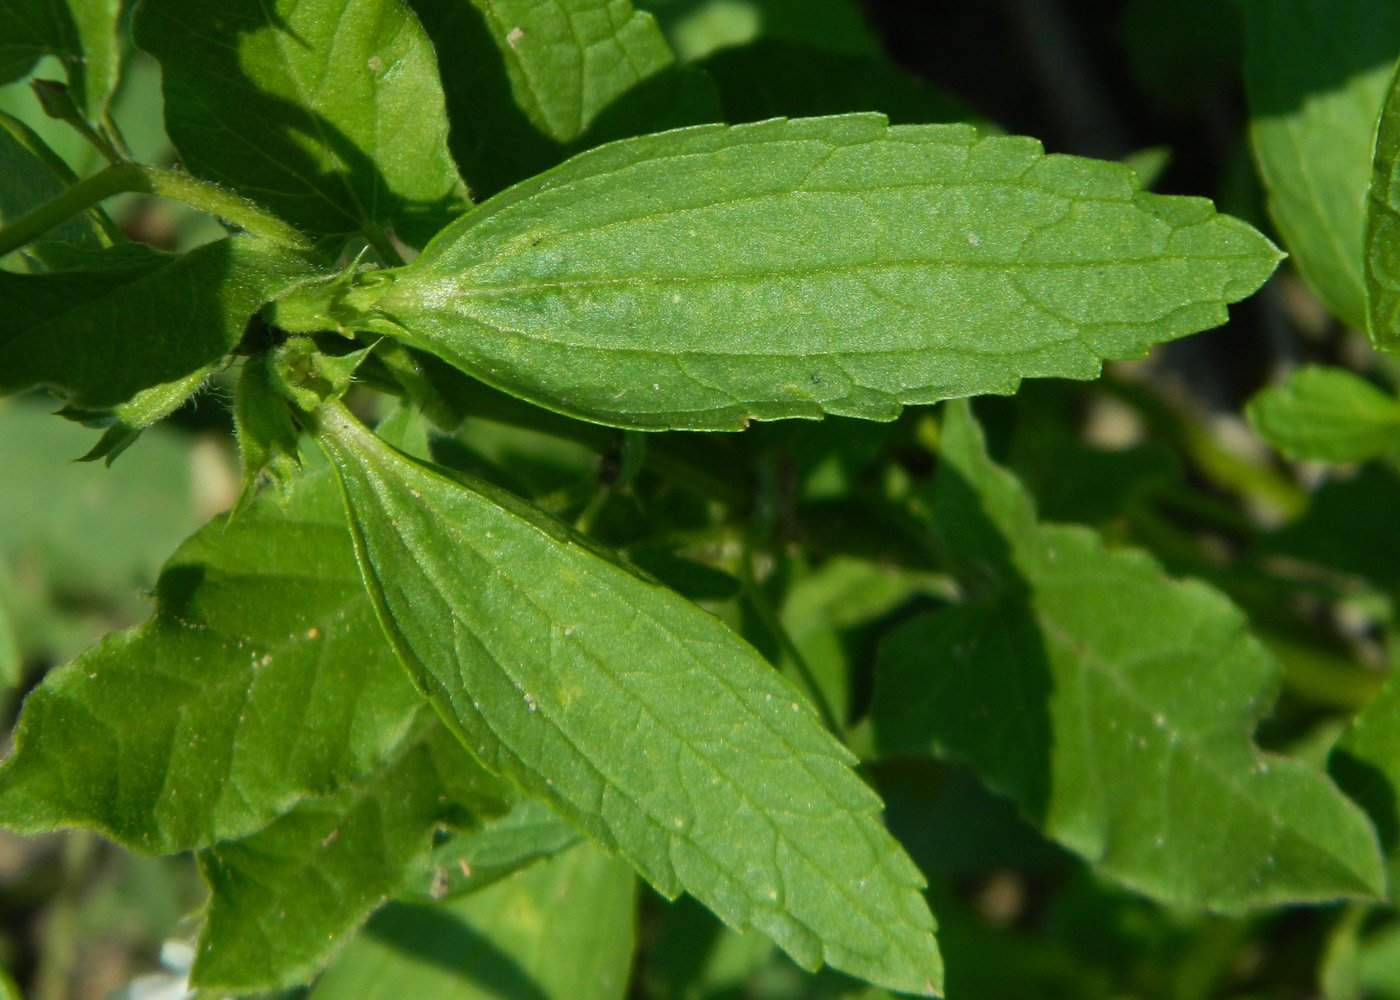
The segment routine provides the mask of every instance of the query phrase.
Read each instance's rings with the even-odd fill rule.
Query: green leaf
[[[752,418],[819,417],[825,413],[889,420],[905,405],[979,393],[1011,393],[1024,376],[1096,377],[1103,358],[1141,357],[1151,345],[1225,322],[1225,304],[1248,295],[1273,271],[1278,254],[1258,233],[1200,200],[1143,193],[1122,165],[1046,154],[1031,138],[980,137],[970,125],[888,126],[878,114],[689,129],[610,144],[494,198],[441,234],[410,267],[389,272],[323,306],[325,321],[393,333],[500,388],[570,415],[638,429],[736,429]]]
[[[1247,0],[1245,83],[1250,107],[1252,141],[1267,191],[1270,212],[1300,271],[1328,308],[1347,323],[1361,330],[1366,326],[1366,295],[1363,277],[1363,233],[1376,123],[1400,49],[1400,7],[1387,0]]]
[[[1376,136],[1373,166],[1366,207],[1364,260],[1367,298],[1367,322],[1373,341],[1383,349],[1396,350],[1400,342],[1400,74],[1396,74],[1383,107]]]
[[[289,491],[301,464],[298,442],[299,432],[292,419],[287,400],[275,387],[269,364],[269,352],[261,352],[245,360],[235,389],[233,412],[237,440],[241,457],[242,483],[236,512],[241,512],[254,498],[257,481],[265,471],[284,495]]]
[[[391,904],[378,913],[318,982],[309,1000],[495,1000],[504,996],[524,1000],[621,1000],[626,994],[636,933],[636,882],[628,866],[586,844],[487,889],[438,906]]]
[[[44,157],[32,144],[37,143],[40,150],[53,156],[34,133],[20,122],[0,112],[0,176],[6,179],[0,187],[0,226],[11,223],[32,209],[62,193],[67,179],[56,172],[53,165],[55,161]],[[103,245],[90,218],[82,215],[69,218],[47,234],[46,239],[97,249]],[[41,246],[26,251],[43,262],[45,256]]]
[[[1144,552],[1130,549],[1108,551],[1088,529],[1038,524],[1030,499],[1016,480],[991,462],[967,407],[950,408],[940,444],[940,465],[934,493],[934,524],[965,589],[965,603],[915,620],[892,635],[882,648],[873,713],[877,743],[885,752],[930,751],[967,759],[990,786],[1012,797],[1049,836],[1089,860],[1099,872],[1164,903],[1231,912],[1280,903],[1383,896],[1386,887],[1374,831],[1364,815],[1322,774],[1303,763],[1263,752],[1250,740],[1253,729],[1273,699],[1278,670],[1229,600],[1197,581],[1173,582]]]
[[[108,466],[138,438],[143,430],[173,413],[197,393],[213,370],[212,364],[195,370],[182,378],[139,391],[128,401],[109,410],[89,411],[66,407],[59,414],[92,427],[106,427],[104,433],[95,446],[82,456],[81,461],[103,459]]]
[[[942,970],[917,870],[878,821],[879,799],[848,769],[853,757],[821,728],[812,709],[751,649],[710,615],[594,551],[569,529],[516,498],[483,483],[450,479],[388,448],[339,408],[318,410],[319,439],[341,475],[362,569],[387,633],[420,687],[484,764],[506,774],[609,850],[621,851],[648,881],[669,897],[688,890],[731,925],[758,927],[808,968],[826,963],[889,987],[927,995],[938,989]]]
[[[67,269],[39,275],[0,274],[0,301],[4,301],[8,320],[0,332],[0,392],[13,392],[40,385],[61,393],[76,407],[94,409],[118,406],[145,389],[183,379],[219,360],[240,341],[249,318],[264,304],[316,272],[306,259],[253,237],[232,236],[179,255],[158,252],[142,244],[128,244],[99,251],[70,250],[65,253]]]
[[[108,637],[69,665],[51,672],[26,701],[16,734],[16,748],[0,770],[0,824],[28,834],[65,826],[87,826],[137,851],[169,853],[250,834],[309,796],[325,795],[374,771],[400,747],[421,704],[383,638],[360,578],[335,479],[324,470],[302,478],[288,509],[260,500],[235,521],[219,518],[188,540],[168,561],[157,586],[158,611],[150,623]]]
[[[1264,389],[1249,402],[1247,414],[1256,429],[1271,446],[1291,458],[1339,462],[1364,461],[1394,453],[1400,445],[1400,401],[1357,375],[1340,368],[1309,365],[1294,371],[1283,385]]]
[[[1336,744],[1328,764],[1329,771],[1343,789],[1365,808],[1375,825],[1383,845],[1392,858],[1400,844],[1400,674],[1392,673],[1381,690],[1353,720]]]
[[[276,0],[255,5],[236,0],[207,0],[193,6],[181,0],[145,0],[134,23],[136,42],[161,61],[167,130],[186,167],[200,177],[231,186],[314,235],[342,239],[357,236],[375,245],[390,260],[386,231],[417,247],[467,205],[466,193],[447,149],[448,124],[432,46],[402,0]]]
[[[1367,579],[1384,591],[1400,591],[1400,534],[1376,530],[1378,512],[1400,509],[1400,478],[1392,467],[1371,464],[1352,477],[1325,481],[1312,497],[1306,511],[1299,517],[1265,538],[1266,551],[1308,561]]]
[[[305,801],[253,836],[205,849],[198,856],[200,869],[212,895],[198,943],[190,984],[198,988],[248,993],[306,984],[382,901],[400,891],[426,862],[432,833],[442,811],[437,773],[426,745],[414,743],[394,762],[359,787],[347,787],[326,798]]]
[[[536,862],[550,858],[578,843],[582,835],[539,801],[522,798],[505,815],[484,825],[481,829],[453,836],[434,848],[430,860],[431,870],[421,884],[414,887],[414,894],[426,901],[472,893],[497,882]]]
[[[712,84],[701,73],[679,70],[664,38],[649,14],[635,12],[626,0],[410,0],[438,52],[452,129],[450,146],[477,198],[488,196],[559,163],[569,154],[607,140],[720,119]]]
[[[115,90],[120,69],[120,52],[117,31],[121,10],[121,0],[11,0],[0,6],[0,84],[26,76],[42,55],[55,55],[61,59],[80,107],[91,121],[99,121]]]

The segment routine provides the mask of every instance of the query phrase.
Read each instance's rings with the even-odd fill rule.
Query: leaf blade
[[[1270,244],[1242,222],[1214,214],[1208,201],[1146,195],[1122,165],[1045,155],[1033,139],[979,136],[970,126],[888,126],[878,114],[684,129],[602,146],[493,199],[440,235],[410,267],[391,273],[359,317],[347,322],[397,334],[499,388],[576,417],[633,428],[735,429],[749,420],[833,414],[891,420],[904,405],[984,392],[1009,393],[1024,376],[1096,377],[1102,358],[1140,357],[1151,344],[1224,322],[1225,304],[1249,293],[1270,274],[1278,258]]]
[[[1385,878],[1373,830],[1364,816],[1323,774],[1298,761],[1265,754],[1251,741],[1252,730],[1272,699],[1278,671],[1228,599],[1196,581],[1171,581],[1151,558],[1137,550],[1106,551],[1097,536],[1085,529],[1038,524],[1028,493],[987,457],[981,434],[964,405],[951,409],[939,446],[943,472],[935,489],[936,522],[974,599],[918,621],[892,636],[882,654],[874,714],[878,744],[886,751],[934,750],[968,759],[990,785],[1011,796],[1047,834],[1090,861],[1104,874],[1164,902],[1231,913],[1278,903],[1384,895]]]
[[[1400,402],[1357,375],[1340,368],[1309,365],[1294,371],[1283,385],[1265,389],[1251,400],[1246,411],[1254,427],[1272,446],[1292,458],[1340,462],[1364,461],[1391,453],[1400,445]]]
[[[846,769],[851,757],[821,729],[813,714],[761,659],[709,615],[591,552],[562,525],[483,483],[461,486],[389,449],[341,411],[322,407],[318,437],[341,475],[363,570],[387,634],[420,685],[483,764],[506,773],[608,849],[621,851],[647,880],[669,896],[688,890],[732,924],[759,927],[808,967],[826,962],[879,983],[918,994],[937,991],[941,970],[917,870],[874,818],[879,800]]]
[[[1364,268],[1367,312],[1367,327],[1374,343],[1383,349],[1394,350],[1400,341],[1400,74],[1392,81],[1381,112],[1376,138],[1372,171],[1366,204]]]
[[[167,130],[187,169],[205,179],[232,186],[306,231],[333,239],[358,235],[378,245],[390,229],[416,247],[468,204],[465,189],[447,151],[447,122],[433,48],[402,0],[322,0],[251,5],[232,0],[189,5],[173,0],[145,2],[134,25],[136,41],[162,63]]]

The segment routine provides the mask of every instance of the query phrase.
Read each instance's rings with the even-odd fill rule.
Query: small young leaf
[[[292,420],[287,399],[274,386],[269,365],[269,353],[264,351],[247,358],[239,375],[234,397],[233,413],[236,436],[241,458],[242,480],[239,499],[235,508],[235,516],[244,510],[254,497],[259,476],[265,471],[285,497],[288,493],[301,463],[298,441],[299,432]]]
[[[412,892],[424,901],[442,899],[474,892],[510,876],[533,863],[550,858],[573,846],[581,839],[580,833],[537,800],[521,799],[503,816],[472,832],[455,835],[434,848],[430,860],[430,870]]]
[[[416,247],[467,206],[465,190],[447,149],[448,125],[432,46],[403,0],[284,0],[250,5],[242,0],[148,0],[140,6],[134,25],[137,43],[161,61],[167,130],[186,167],[201,177],[236,188],[295,225],[335,243],[355,235],[382,246],[389,229]]]
[[[1386,350],[1400,350],[1400,73],[1393,80],[1382,111],[1376,138],[1372,173],[1366,208],[1365,247],[1364,259],[1367,297],[1367,319],[1372,340]]]
[[[1300,271],[1331,311],[1358,330],[1366,328],[1366,292],[1363,277],[1363,233],[1376,123],[1400,48],[1400,6],[1389,0],[1250,0],[1245,4],[1247,41],[1245,79],[1250,108],[1252,141],[1268,194],[1270,212]]]
[[[267,302],[317,272],[306,259],[254,237],[232,235],[181,255],[158,252],[142,244],[128,244],[97,251],[65,250],[65,270],[33,276],[0,272],[0,301],[5,302],[6,322],[0,329],[0,392],[9,393],[41,385],[63,394],[76,407],[95,409],[119,406],[143,390],[181,380],[219,360],[237,344],[251,315]]]
[[[371,772],[398,750],[421,704],[377,626],[360,578],[334,477],[324,470],[302,478],[287,510],[268,500],[257,503],[232,523],[219,518],[187,541],[167,563],[157,588],[158,614],[144,626],[110,636],[69,665],[51,672],[26,701],[16,735],[16,748],[0,770],[0,824],[29,834],[66,826],[86,826],[143,853],[168,853],[248,835],[308,796],[324,795]]]
[[[85,411],[66,406],[59,414],[92,427],[106,427],[105,432],[94,447],[81,457],[80,461],[93,461],[104,458],[107,467],[139,437],[142,431],[173,413],[196,393],[211,373],[213,366],[206,366],[174,381],[144,389],[134,395],[130,400],[106,411]]]
[[[507,997],[523,1000],[621,1000],[626,994],[636,934],[636,879],[624,861],[608,858],[591,845],[582,844],[551,860],[482,891],[436,906],[390,904],[378,913],[319,980],[308,1000],[496,1000]]]
[[[1290,458],[1340,462],[1357,462],[1388,455],[1400,448],[1400,401],[1346,369],[1308,365],[1293,372],[1282,386],[1267,388],[1250,401],[1247,412],[1252,423],[1268,443]]]
[[[427,860],[432,833],[443,811],[437,774],[425,744],[415,742],[396,760],[359,787],[347,787],[326,798],[305,801],[253,836],[204,849],[198,856],[200,870],[212,893],[191,976],[191,985],[204,989],[249,993],[306,984],[384,899],[402,890]]]
[[[853,758],[819,724],[814,713],[759,655],[710,615],[592,550],[580,537],[528,504],[483,483],[457,481],[394,452],[337,406],[317,410],[318,438],[340,473],[362,569],[386,632],[420,687],[485,765],[507,774],[609,850],[621,851],[648,881],[670,897],[688,890],[733,926],[760,928],[809,969],[824,962],[884,986],[922,995],[938,991],[942,973],[919,873],[878,820],[879,799],[848,769]]]
[[[819,417],[825,413],[890,420],[906,405],[980,393],[1011,393],[1026,376],[1097,377],[1103,358],[1141,357],[1151,345],[1225,322],[1225,305],[1250,293],[1273,271],[1279,255],[1263,236],[1200,200],[1140,192],[1131,171],[1118,164],[1045,154],[1034,139],[982,137],[969,125],[888,126],[879,114],[681,129],[604,146],[496,197],[446,230],[409,267],[377,275],[375,284],[325,306],[326,320],[395,334],[502,389],[571,415],[636,429],[736,429],[752,418]]]
[[[968,595],[964,604],[917,619],[894,634],[882,648],[873,717],[878,745],[887,752],[930,750],[967,759],[990,786],[1014,798],[1032,821],[1111,878],[1163,902],[1227,912],[1280,903],[1383,896],[1386,882],[1374,832],[1366,818],[1323,774],[1298,761],[1265,753],[1251,742],[1252,731],[1271,700],[1278,670],[1227,599],[1198,582],[1175,582],[1138,550],[1105,551],[1098,537],[1084,528],[1039,525],[1030,499],[1014,478],[991,462],[966,404],[951,407],[941,435],[933,520]]]
[[[633,11],[627,0],[410,0],[438,52],[452,129],[450,146],[476,197],[486,197],[559,163],[568,153],[616,138],[721,119],[712,86],[702,73],[678,70],[669,47],[650,15]]]

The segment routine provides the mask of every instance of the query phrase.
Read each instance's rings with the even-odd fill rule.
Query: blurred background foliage
[[[1028,382],[1018,396],[977,403],[994,452],[1035,493],[1043,518],[1092,524],[1112,542],[1147,547],[1174,573],[1205,577],[1239,602],[1284,668],[1283,697],[1259,733],[1263,744],[1323,761],[1346,721],[1376,695],[1392,663],[1400,550],[1385,516],[1400,507],[1400,480],[1393,459],[1357,465],[1286,461],[1268,449],[1243,416],[1245,401],[1305,362],[1341,365],[1394,394],[1397,367],[1333,315],[1287,263],[1259,294],[1234,309],[1228,326],[1159,348],[1145,361],[1110,365],[1098,383]],[[710,72],[729,120],[881,109],[898,122],[973,118],[989,128],[1039,137],[1050,150],[1130,161],[1155,191],[1210,196],[1223,209],[1272,232],[1251,150],[1243,81],[1244,5],[1215,0],[638,0],[656,16],[680,60]],[[860,750],[876,646],[890,627],[950,597],[899,505],[930,471],[934,424],[920,408],[885,426],[842,420],[761,425],[740,436],[682,436],[650,450],[637,436],[574,424],[503,400],[477,399],[457,434],[434,441],[438,459],[498,482],[581,526],[729,621],[787,672],[801,655]],[[880,760],[867,769],[888,804],[888,822],[929,878],[953,997],[1202,1000],[1209,998],[1400,998],[1400,926],[1388,908],[1297,908],[1240,920],[1175,913],[1099,882],[1082,863],[1044,840],[963,769],[925,760]],[[9,724],[26,689],[102,634],[144,619],[159,562],[194,528],[231,504],[238,488],[224,380],[211,386],[107,467],[74,461],[92,446],[96,432],[49,416],[53,404],[40,394],[0,403],[0,705]],[[0,833],[0,959],[32,1000],[177,997],[202,891],[189,858],[138,859],[83,833],[24,840]],[[727,932],[697,904],[644,898],[632,996],[668,1000],[874,996],[837,975],[804,976],[761,937]],[[112,114],[140,160],[174,163],[162,126],[159,66],[130,49]],[[214,221],[165,201],[126,195],[108,209],[131,238],[182,251],[223,233]],[[0,89],[0,108],[30,125],[82,176],[99,167],[95,152],[66,126],[45,117],[24,80]],[[423,997],[505,996],[448,980],[422,956],[407,962]],[[342,970],[312,991],[326,1000],[357,994]],[[345,962],[376,962],[368,943]],[[63,75],[48,59],[32,75]]]

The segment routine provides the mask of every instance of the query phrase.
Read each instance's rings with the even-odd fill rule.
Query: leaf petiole
[[[178,201],[228,221],[251,234],[297,250],[310,250],[312,246],[309,240],[292,226],[239,195],[181,172],[128,162],[119,162],[87,178],[0,230],[0,257],[29,244],[73,215],[119,193],[136,192],[152,194]]]

